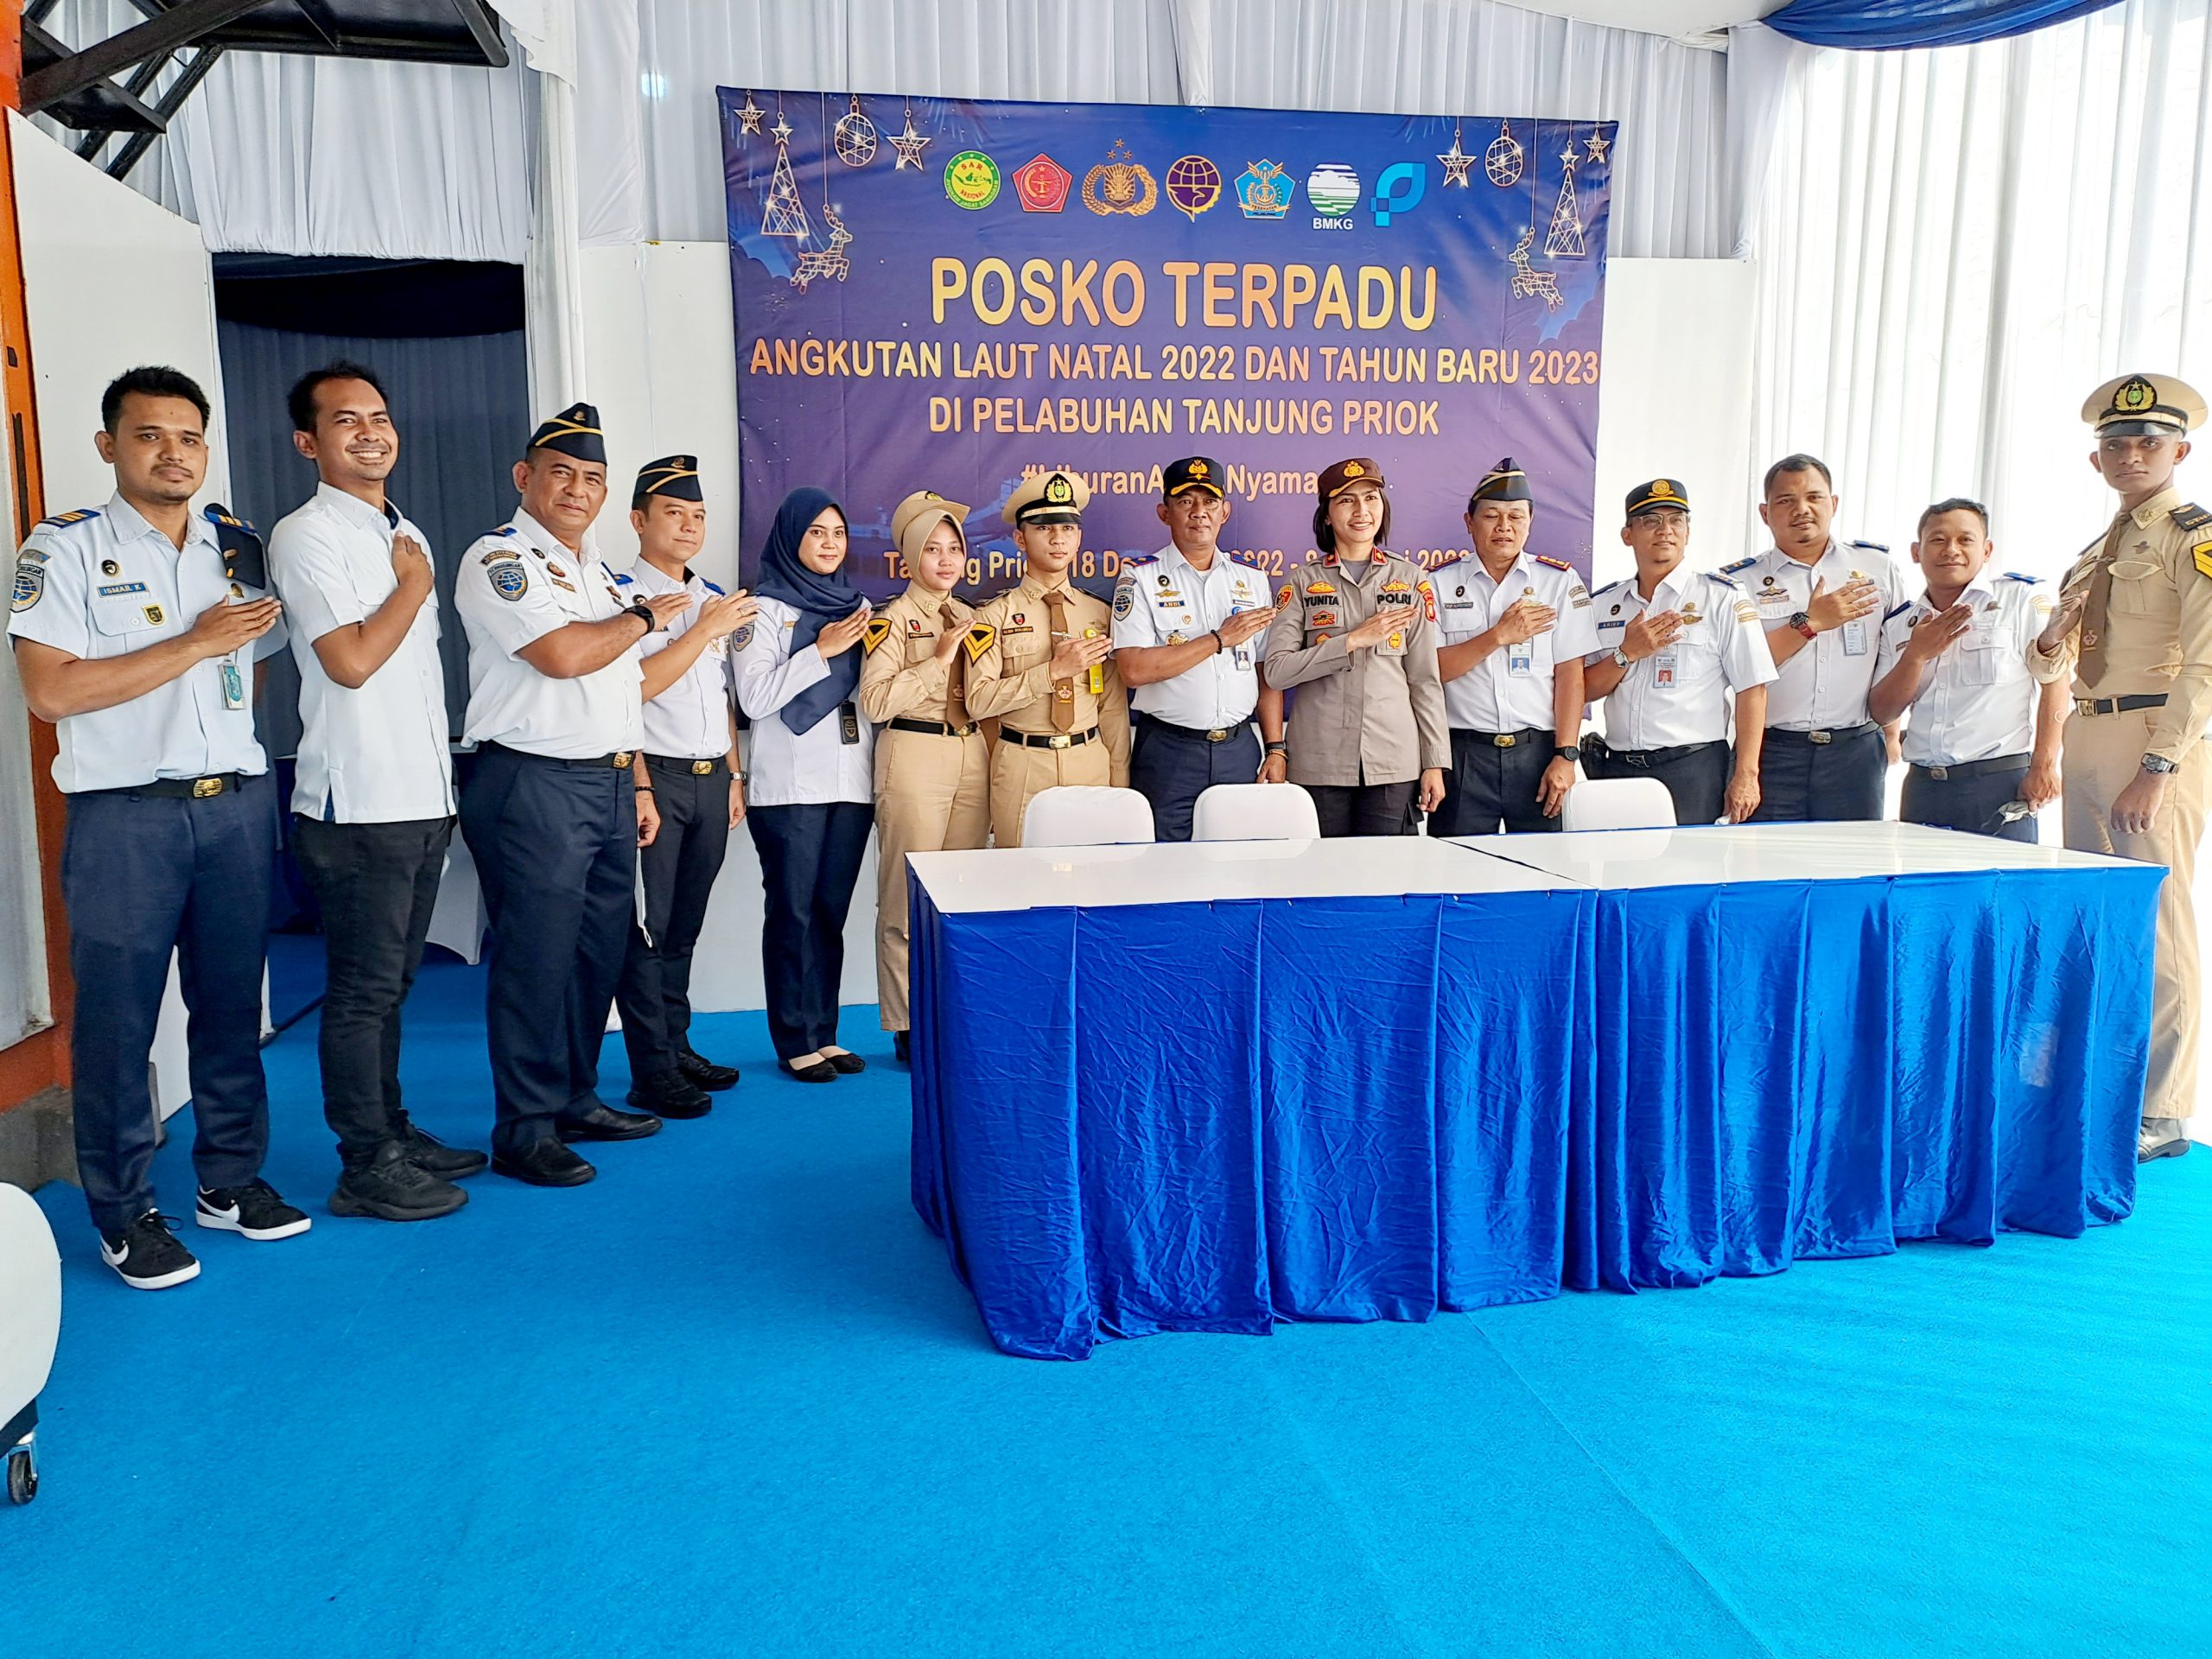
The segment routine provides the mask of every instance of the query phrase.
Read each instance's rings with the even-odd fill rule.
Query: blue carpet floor
[[[45,1490],[29,1509],[0,1511],[0,1656],[61,1656],[911,1655],[2202,1655],[2212,1648],[2203,1535],[2212,1508],[2212,1153],[2150,1168],[2136,1220],[2076,1241],[2011,1236],[1986,1251],[1936,1246],[1676,1294],[1578,1296],[1427,1325],[1285,1327],[1269,1339],[1173,1336],[1110,1345],[1081,1365],[1001,1357],[906,1201],[905,1082],[863,1009],[845,1033],[876,1068],[830,1089],[779,1080],[758,1015],[707,1019],[700,1046],[748,1071],[709,1119],[595,1154],[601,1180],[561,1193],[479,1177],[460,1216],[410,1228],[334,1219],[321,1209],[334,1166],[316,1104],[313,1016],[267,1051],[280,1122],[270,1179],[318,1214],[306,1238],[267,1246],[183,1228],[207,1265],[196,1284],[156,1296],[128,1292],[99,1265],[74,1191],[42,1192],[66,1254],[65,1332],[42,1429]],[[481,1144],[488,1085],[474,970],[429,968],[410,1008],[410,1101],[437,1132]],[[160,1164],[166,1208],[189,1214],[189,1165],[175,1142]]]

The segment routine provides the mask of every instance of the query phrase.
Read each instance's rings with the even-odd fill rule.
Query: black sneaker
[[[128,1224],[120,1234],[102,1236],[102,1257],[129,1286],[143,1290],[158,1290],[185,1282],[199,1275],[201,1265],[173,1235],[171,1219],[151,1209]]]
[[[712,1108],[711,1097],[676,1067],[644,1077],[635,1084],[627,1095],[627,1104],[643,1112],[664,1118],[695,1119],[706,1116]]]
[[[468,1203],[468,1193],[416,1164],[399,1143],[384,1145],[372,1163],[348,1167],[342,1173],[328,1204],[334,1215],[372,1217],[397,1222],[418,1221],[448,1215]]]
[[[257,1179],[238,1186],[199,1192],[194,1218],[200,1227],[238,1232],[247,1238],[264,1242],[285,1238],[308,1231],[313,1224],[305,1213],[286,1203],[265,1180]]]
[[[417,1168],[446,1181],[453,1181],[483,1171],[489,1163],[488,1154],[474,1149],[450,1147],[416,1124],[404,1110],[395,1114],[394,1137],[410,1162]]]
[[[693,1052],[687,1044],[677,1053],[677,1068],[685,1078],[702,1090],[711,1092],[724,1090],[735,1085],[741,1075],[738,1068],[710,1061]]]

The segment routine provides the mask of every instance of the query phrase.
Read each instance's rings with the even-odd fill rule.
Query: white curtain
[[[2109,516],[2109,499],[2085,459],[2092,445],[2078,409],[2095,385],[2125,370],[2166,371],[2212,387],[2212,34],[2206,0],[2129,0],[2127,4],[2007,42],[1936,51],[1811,54],[1793,75],[1759,218],[1754,435],[1764,457],[1808,449],[1834,467],[1847,527],[1904,552],[1922,506],[1952,493],[1976,496],[1992,506],[1999,557],[2007,568],[2053,575]],[[2184,469],[2183,486],[2212,496],[2202,461]]]

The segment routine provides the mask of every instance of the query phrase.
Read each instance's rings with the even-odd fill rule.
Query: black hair
[[[180,398],[194,405],[205,428],[211,416],[211,406],[198,384],[178,370],[162,365],[142,365],[128,370],[107,385],[101,399],[102,428],[111,435],[117,431],[124,397],[134,393],[141,396]]]
[[[1968,498],[1954,496],[1933,504],[1921,512],[1916,531],[1916,540],[1923,536],[1931,519],[1953,512],[1971,512],[1980,519],[1985,541],[1989,537],[1989,512],[1983,504]]]
[[[1318,551],[1326,553],[1335,550],[1335,535],[1328,517],[1332,499],[1322,501],[1316,506],[1313,524],[1313,545]],[[1391,521],[1391,508],[1387,492],[1378,491],[1382,496],[1382,506],[1375,545],[1380,549],[1389,546]]]
[[[1763,483],[1762,498],[1770,497],[1777,478],[1787,474],[1817,471],[1829,492],[1834,488],[1833,477],[1828,467],[1818,458],[1808,454],[1795,453],[1783,457],[1767,468]]]
[[[288,410],[295,430],[313,435],[317,413],[315,395],[323,383],[340,379],[358,379],[370,385],[381,398],[387,394],[375,373],[370,368],[349,359],[336,359],[299,377],[288,393]]]

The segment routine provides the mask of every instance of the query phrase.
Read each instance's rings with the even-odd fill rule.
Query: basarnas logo
[[[1351,230],[1354,226],[1350,216],[1361,200],[1362,183],[1357,170],[1343,163],[1324,163],[1312,170],[1306,182],[1309,202],[1314,210],[1313,228],[1329,230]]]
[[[944,174],[944,184],[949,200],[963,209],[980,210],[994,202],[1001,191],[1001,175],[998,165],[987,153],[972,149],[958,153],[947,162]]]
[[[1394,215],[1401,216],[1411,211],[1424,197],[1426,184],[1426,164],[1421,162],[1398,162],[1386,168],[1378,179],[1372,204],[1373,221],[1377,229],[1389,227]]]
[[[1252,162],[1236,181],[1236,192],[1244,216],[1249,219],[1279,220],[1284,219],[1298,187],[1283,168],[1268,159]]]

